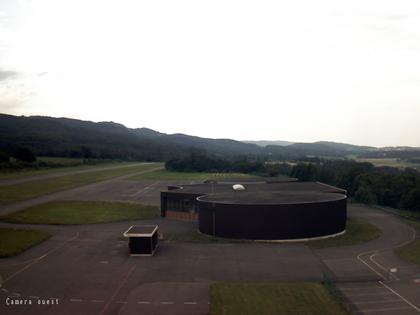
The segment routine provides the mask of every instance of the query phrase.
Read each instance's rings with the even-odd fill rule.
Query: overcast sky
[[[202,0],[130,1],[52,0],[48,1],[0,0],[0,112],[18,115],[37,115],[60,116],[97,121],[115,121],[130,127],[147,127],[166,133],[178,132],[216,138],[284,140],[306,142],[325,140],[377,146],[400,145],[420,146],[420,1],[368,0],[339,1],[335,0],[259,1]]]

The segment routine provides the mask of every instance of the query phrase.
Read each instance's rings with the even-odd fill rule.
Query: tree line
[[[407,168],[403,170],[391,167],[376,167],[370,163],[351,160],[326,160],[318,158],[304,158],[298,161],[293,165],[286,163],[277,163],[245,157],[238,157],[230,160],[216,157],[197,154],[168,160],[165,165],[167,170],[189,172],[232,172],[251,173],[266,176],[272,176],[285,175],[297,178],[300,181],[318,181],[339,187],[346,190],[349,197],[356,201],[368,204],[373,204],[416,211],[420,211],[420,173],[413,169]]]

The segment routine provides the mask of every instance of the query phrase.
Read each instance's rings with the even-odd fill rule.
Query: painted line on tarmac
[[[165,305],[171,305],[175,303],[171,301],[163,301],[165,302],[160,302],[160,304]]]
[[[386,280],[386,277],[384,276],[371,266],[366,262],[363,260],[362,256],[365,255],[372,253],[372,251],[368,251],[370,252],[359,253],[361,254],[357,255],[357,259],[361,262],[371,270],[379,276],[384,280]],[[378,251],[373,251],[374,253]]]
[[[379,286],[377,287],[359,287],[343,288],[339,288],[340,291],[345,291],[358,290],[356,291],[363,290],[370,290],[383,289],[387,289],[383,287],[379,287]]]
[[[403,242],[395,246],[390,248],[380,249],[370,251],[361,253],[357,255],[357,259],[378,275],[384,280],[387,280],[387,277],[383,275],[365,261],[363,260],[363,256],[370,254],[369,260],[381,269],[386,271],[388,276],[390,273],[392,278],[393,277],[397,280],[395,276],[391,274],[387,268],[375,260],[374,257],[375,257],[384,252],[391,251],[411,243],[412,242],[416,239],[417,231],[410,226],[406,225],[405,225],[412,233],[409,240]]]
[[[137,304],[151,304],[151,302],[147,301],[138,301]]]
[[[3,281],[3,284],[12,279],[16,276],[20,274],[24,271],[43,259],[53,252],[63,247],[68,243],[74,240],[79,236],[79,232],[77,232],[76,235],[59,246],[49,251],[41,256],[37,258],[31,263],[17,271],[8,277]]]
[[[130,195],[130,197],[137,197],[143,194],[144,193],[146,193],[151,187],[155,186],[160,182],[158,181],[157,181],[153,183],[148,185],[142,189],[138,191],[133,194]]]
[[[379,281],[380,284],[396,295],[409,305],[409,306],[415,310],[419,313],[420,313],[420,308],[415,305],[402,296],[393,289],[381,281]]]
[[[386,292],[382,293],[374,293],[358,294],[348,294],[345,296],[350,297],[354,297],[371,296],[379,296],[392,295],[392,293],[390,292]]]
[[[397,276],[390,272],[390,269],[385,268],[382,264],[378,263],[375,259],[374,261],[374,257],[378,256],[381,253],[375,253],[377,254],[372,254],[369,258],[369,260],[385,272],[392,278],[395,280],[400,280]]]
[[[185,302],[182,304],[189,305],[195,305],[198,303],[196,302]]]
[[[111,297],[109,301],[104,306],[99,314],[101,315],[105,314],[105,313],[110,305],[117,295],[127,281],[129,277],[136,268],[137,265],[133,265],[127,273],[123,279],[120,284],[114,292]]]
[[[104,303],[104,300],[91,300],[92,303]]]
[[[400,280],[398,277],[388,271],[390,270],[375,260],[374,258],[380,254],[386,251],[391,251],[409,244],[415,240],[417,235],[417,234],[416,230],[409,226],[407,226],[411,231],[412,233],[410,239],[396,246],[389,250],[383,250],[377,253],[373,254],[369,257],[370,261],[371,261],[380,268],[386,272],[395,280]]]
[[[365,313],[384,312],[398,311],[403,310],[412,309],[409,307],[393,307],[395,308],[390,308],[372,309],[360,310],[360,313]]]
[[[81,299],[70,299],[71,302],[83,302],[83,300]]]
[[[357,305],[372,304],[392,303],[399,302],[401,303],[404,302],[399,299],[395,299],[393,300],[375,300],[355,302],[351,302],[351,304]]]

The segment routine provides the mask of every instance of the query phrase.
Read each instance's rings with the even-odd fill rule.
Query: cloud
[[[13,71],[1,70],[0,68],[0,81],[6,80],[6,79],[17,76],[18,74],[17,72]]]

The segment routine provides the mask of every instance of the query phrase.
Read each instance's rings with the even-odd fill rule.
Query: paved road
[[[393,249],[416,238],[416,232],[394,216],[366,206],[349,205],[349,216],[363,218],[383,229],[383,235],[376,240],[359,245],[318,250],[312,250],[301,244],[201,244],[172,242],[163,242],[155,257],[129,257],[126,242],[119,240],[119,236],[132,224],[141,222],[126,222],[79,226],[36,226],[49,229],[54,235],[51,239],[16,257],[0,260],[0,274],[3,279],[3,286],[0,291],[0,313],[17,314],[209,314],[209,284],[221,281],[249,282],[321,281],[327,274],[344,298],[358,314],[419,314],[420,296],[420,267],[402,261],[393,254]],[[158,200],[158,192],[165,183],[161,181],[132,181],[120,178],[93,186],[89,185],[72,192],[75,196],[99,198],[110,196],[112,200],[121,194],[111,195],[112,187],[119,192],[128,191],[124,198],[140,202],[147,200]],[[159,224],[161,233],[183,233],[197,229],[196,223],[161,218],[142,222]],[[32,305],[6,306],[7,297],[20,301],[32,301]],[[396,268],[400,271],[394,276],[389,276],[389,268]],[[60,304],[47,306],[36,304],[49,302]],[[13,226],[10,224],[0,224],[0,226]]]
[[[80,200],[79,196],[83,194],[87,194],[94,197],[96,192],[101,190],[102,187],[108,187],[108,191],[112,191],[112,187],[116,187],[117,182],[128,178],[132,176],[140,175],[146,173],[151,172],[162,169],[164,167],[157,167],[150,169],[141,171],[117,177],[111,179],[90,184],[59,192],[49,194],[38,197],[15,203],[11,204],[5,205],[0,206],[0,216],[8,214],[19,211],[23,209],[48,202],[58,200]],[[94,200],[98,200],[98,198],[94,198]]]
[[[321,250],[316,252],[328,267],[331,272],[332,279],[343,296],[353,308],[356,314],[420,314],[420,281],[416,282],[420,277],[420,266],[414,265],[401,260],[394,254],[394,250],[418,238],[418,233],[393,215],[362,205],[351,205],[350,210],[350,216],[364,219],[379,227],[383,232],[383,236],[371,242],[355,246]],[[397,273],[391,273],[390,269],[396,269]]]
[[[17,184],[34,181],[48,179],[61,177],[70,175],[74,175],[87,173],[100,171],[107,170],[123,168],[136,166],[148,163],[132,163],[134,164],[120,165],[113,165],[105,167],[93,166],[87,169],[60,172],[56,172],[51,174],[40,175],[30,176],[26,176],[21,178],[5,179],[0,179],[0,186],[5,186]]]

